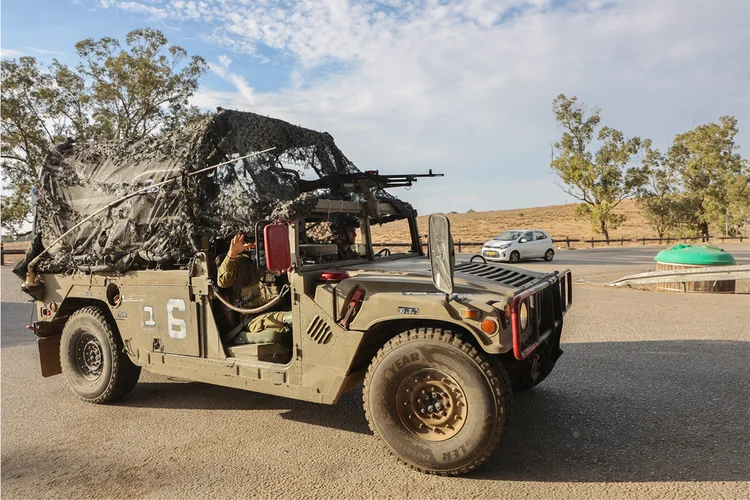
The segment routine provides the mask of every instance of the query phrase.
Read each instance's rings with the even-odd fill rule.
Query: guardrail
[[[639,242],[644,246],[649,242],[658,242],[659,246],[666,243],[668,245],[673,242],[681,242],[685,243],[697,241],[706,242],[718,239],[723,243],[728,240],[739,240],[740,243],[749,238],[745,236],[710,236],[688,236],[653,238],[629,238],[593,239],[587,239],[552,237],[554,245],[565,243],[566,248],[571,248],[571,243],[580,242],[590,244],[593,249],[596,244],[605,244],[608,246],[619,243],[619,246],[624,246],[624,243]],[[458,252],[461,253],[464,246],[483,246],[485,242],[465,241],[460,239],[454,242]],[[410,247],[411,243],[395,242],[386,242],[382,243],[373,243],[373,247]],[[427,246],[426,241],[422,241],[422,246]]]
[[[472,247],[473,246],[483,246],[486,240],[481,242],[467,241],[463,241],[460,239],[454,242],[458,253],[461,253],[464,246]],[[379,248],[386,247],[411,247],[411,243],[397,242],[377,242],[373,243],[373,247]],[[562,238],[556,238],[552,238],[554,244],[565,243],[567,248],[570,248],[570,242],[580,242],[580,239]],[[427,246],[427,242],[423,241],[421,246],[426,247]],[[423,236],[426,240],[426,235]]]
[[[12,249],[6,250],[3,244],[0,244],[0,266],[5,265],[5,255],[24,255],[27,251],[24,249]]]

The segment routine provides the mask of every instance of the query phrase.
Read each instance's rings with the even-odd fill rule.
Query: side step
[[[258,361],[278,363],[284,363],[288,362],[290,355],[289,351],[282,343],[271,342],[267,343],[263,343],[236,345],[225,347],[229,355],[239,360],[250,361]]]

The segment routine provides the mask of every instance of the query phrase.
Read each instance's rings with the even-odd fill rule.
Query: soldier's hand
[[[244,235],[240,233],[232,238],[228,255],[231,258],[235,258],[241,253],[246,250],[250,250],[255,247],[255,243],[244,243]]]

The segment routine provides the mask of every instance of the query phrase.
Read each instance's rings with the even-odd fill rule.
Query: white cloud
[[[0,57],[4,59],[7,58],[15,58],[24,56],[26,54],[20,51],[12,49],[8,49],[4,48],[0,50]]]
[[[23,49],[36,53],[44,55],[65,55],[65,52],[61,51],[51,50],[42,49],[34,47],[23,47]]]
[[[487,209],[563,202],[568,197],[551,182],[549,166],[550,143],[560,136],[551,112],[551,99],[560,92],[577,96],[592,107],[602,107],[604,124],[623,129],[626,134],[652,137],[658,146],[665,147],[675,134],[728,113],[740,119],[740,143],[749,148],[750,106],[750,70],[746,63],[750,40],[750,4],[745,0],[706,2],[698,0],[571,0],[564,5],[546,0],[379,2],[334,0],[318,1],[175,0],[128,2],[104,1],[108,7],[140,12],[161,20],[198,22],[208,34],[206,40],[234,54],[244,54],[268,62],[282,61],[291,67],[287,86],[261,92],[253,89],[252,75],[230,70],[231,57],[223,54],[210,68],[236,88],[235,92],[219,92],[204,88],[192,101],[210,108],[218,105],[251,110],[331,132],[347,155],[360,167],[403,172],[433,169],[447,173],[446,179],[420,183],[413,192],[422,211],[438,211],[449,200],[443,210]]]

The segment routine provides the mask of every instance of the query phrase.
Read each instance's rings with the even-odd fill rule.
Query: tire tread
[[[369,366],[364,380],[363,397],[363,404],[368,425],[373,434],[377,435],[370,411],[367,388],[371,382],[375,368],[383,358],[397,347],[411,341],[424,340],[433,340],[457,347],[471,358],[480,368],[492,387],[497,402],[505,402],[505,407],[503,411],[498,410],[498,418],[505,420],[495,427],[494,431],[481,455],[469,464],[458,469],[447,471],[436,471],[417,466],[403,459],[391,450],[382,439],[378,439],[382,447],[399,462],[414,470],[424,473],[443,476],[459,476],[473,471],[486,462],[502,440],[507,431],[512,409],[512,390],[509,378],[502,367],[487,360],[471,343],[462,341],[461,337],[448,330],[437,328],[430,327],[408,330],[392,338],[379,350]]]
[[[78,317],[87,315],[102,325],[104,333],[108,340],[112,355],[112,374],[107,386],[101,394],[95,398],[85,398],[73,391],[76,396],[85,401],[97,404],[114,402],[123,398],[134,389],[139,377],[141,369],[130,360],[125,352],[118,330],[110,315],[106,314],[102,307],[96,306],[87,306],[78,310],[69,318],[63,331],[63,339],[72,321]],[[61,366],[65,367],[67,363],[67,346],[61,341],[60,357]]]

